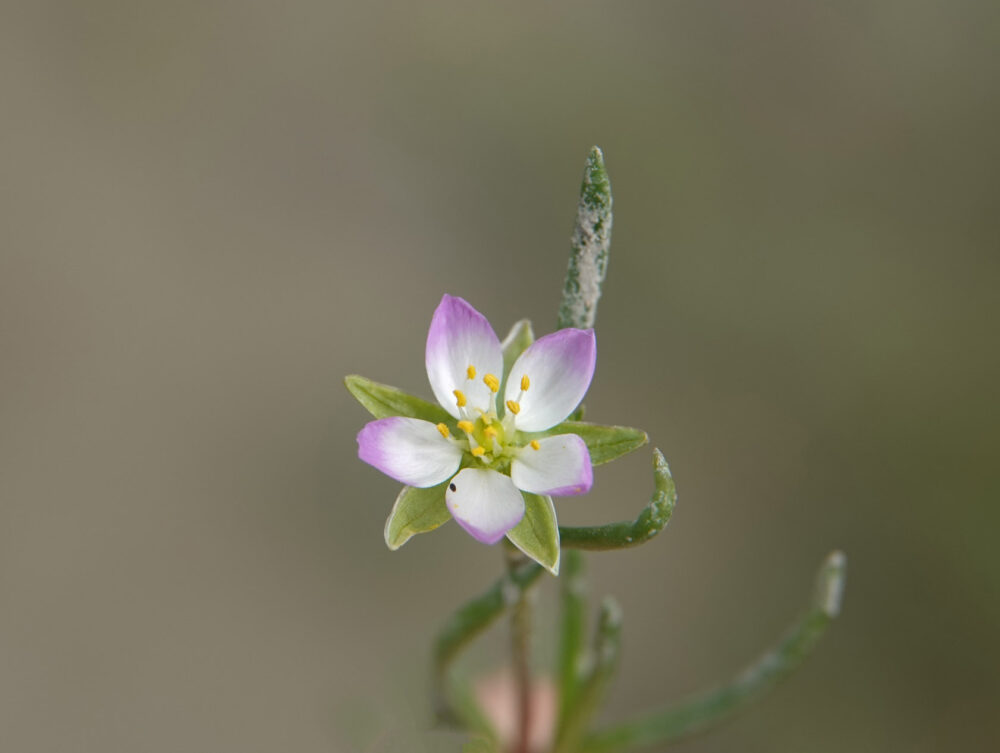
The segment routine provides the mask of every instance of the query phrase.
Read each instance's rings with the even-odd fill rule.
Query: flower
[[[503,382],[503,346],[486,318],[462,298],[445,295],[434,313],[426,344],[426,369],[434,396],[454,421],[436,423],[406,416],[391,416],[368,423],[358,435],[359,458],[409,487],[430,488],[449,480],[444,492],[446,506],[452,517],[477,540],[493,545],[519,523],[526,512],[523,492],[540,495],[568,496],[589,492],[593,482],[591,459],[585,441],[574,433],[532,437],[563,422],[579,404],[591,383],[596,361],[596,343],[593,331],[567,328],[538,339],[519,355]]]

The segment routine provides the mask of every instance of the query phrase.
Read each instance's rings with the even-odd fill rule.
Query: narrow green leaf
[[[560,707],[558,727],[562,726],[574,706],[582,675],[582,669],[587,659],[588,653],[584,643],[584,621],[587,603],[583,556],[581,552],[571,549],[566,551],[562,559],[562,573],[560,577],[560,617],[557,671]]]
[[[653,455],[655,489],[650,502],[634,521],[627,521],[592,527],[560,527],[561,544],[565,548],[574,548],[590,550],[606,550],[626,548],[639,545],[651,539],[665,527],[670,519],[677,501],[676,488],[667,463],[660,451],[654,448]]]
[[[429,488],[404,487],[399,494],[386,523],[384,533],[386,543],[390,550],[395,551],[408,541],[413,535],[433,530],[450,520],[451,516],[445,502],[445,483]]]
[[[628,427],[603,425],[577,421],[565,421],[548,430],[532,435],[528,438],[551,436],[572,433],[581,437],[587,445],[593,465],[599,465],[618,458],[648,443],[648,436],[644,431]]]
[[[606,728],[585,739],[579,750],[585,753],[608,753],[628,748],[662,745],[715,725],[726,719],[789,675],[815,647],[830,623],[838,615],[846,577],[846,557],[836,550],[828,556],[818,574],[816,588],[810,607],[793,625],[777,645],[740,673],[728,684],[709,692],[681,702],[678,706]]]
[[[507,537],[519,550],[555,575],[559,574],[560,552],[559,530],[552,498],[524,492],[525,506],[525,514],[520,523],[507,533]]]
[[[581,684],[572,711],[563,719],[557,735],[556,753],[577,753],[580,741],[603,700],[618,665],[622,619],[621,608],[612,597],[606,597],[602,604],[592,654],[593,662]]]
[[[596,318],[597,303],[601,293],[600,287],[606,275],[612,228],[612,200],[611,189],[601,150],[595,146],[591,151],[586,162],[571,245],[571,251],[558,320],[559,328],[573,327],[586,329],[593,326]]]
[[[449,422],[454,419],[441,407],[406,393],[394,387],[376,382],[357,375],[350,375],[345,378],[345,385],[354,397],[376,418],[399,416],[423,419],[434,423]]]

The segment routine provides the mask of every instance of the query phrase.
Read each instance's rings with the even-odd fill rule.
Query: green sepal
[[[560,544],[559,531],[554,506],[551,497],[523,492],[525,503],[525,515],[517,525],[507,533],[507,538],[523,553],[547,569],[554,575],[558,575],[560,560]]]
[[[451,516],[445,502],[445,482],[434,487],[424,488],[404,487],[399,494],[386,523],[384,533],[386,543],[390,550],[396,551],[414,535],[433,530],[450,520]]]
[[[377,419],[398,416],[422,419],[434,423],[449,422],[454,420],[444,409],[437,405],[408,394],[394,387],[376,382],[357,375],[349,375],[344,381],[347,388],[356,399]]]
[[[535,340],[531,323],[529,319],[522,319],[514,324],[501,344],[503,355],[503,363],[504,373],[507,374],[516,360]]]
[[[519,356],[533,343],[535,339],[530,320],[522,319],[514,324],[501,344],[503,356],[503,378],[499,391],[500,396],[505,394],[507,379],[513,365]],[[500,416],[506,411],[501,410]]]
[[[529,439],[572,433],[580,436],[586,443],[593,466],[611,461],[645,445],[648,441],[648,436],[644,431],[630,427],[602,425],[579,421],[565,421],[545,431],[525,436]]]

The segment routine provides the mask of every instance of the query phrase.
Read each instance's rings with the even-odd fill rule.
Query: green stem
[[[545,571],[540,565],[526,560],[512,568],[486,591],[457,610],[443,627],[437,637],[433,657],[433,682],[432,695],[436,716],[443,723],[457,724],[459,721],[448,696],[448,675],[451,664],[462,649],[518,601],[524,591],[532,586]]]
[[[517,731],[515,742],[514,753],[529,753],[530,735],[532,720],[532,685],[530,651],[532,614],[531,593],[529,589],[520,589],[519,595],[511,613],[511,630],[512,664],[515,682],[517,717]],[[527,561],[525,557],[513,547],[508,547],[505,552],[508,572],[512,572]]]
[[[592,527],[559,527],[561,544],[564,549],[606,550],[626,548],[637,546],[651,539],[665,527],[670,519],[677,501],[676,488],[667,463],[660,451],[654,448],[653,457],[655,489],[650,502],[634,521],[627,521]]]
[[[846,559],[841,552],[834,552],[827,557],[818,575],[816,591],[810,608],[790,629],[777,645],[748,667],[729,684],[683,702],[677,707],[609,727],[586,738],[579,750],[583,753],[604,753],[628,748],[667,743],[715,725],[726,719],[791,673],[812,650],[834,617],[838,614],[845,581]]]
[[[620,650],[620,637],[622,620],[621,609],[613,598],[607,596],[602,605],[595,636],[591,663],[575,697],[573,705],[558,729],[555,753],[576,753],[579,749],[580,742],[592,718],[598,709],[617,667]]]
[[[583,556],[579,551],[571,550],[563,553],[561,566],[560,585],[561,598],[559,651],[557,668],[559,687],[559,726],[561,726],[573,705],[579,684],[581,667],[586,658],[586,651],[583,644],[586,603]]]

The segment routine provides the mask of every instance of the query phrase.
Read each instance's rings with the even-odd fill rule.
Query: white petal
[[[445,492],[446,503],[452,515],[461,526],[480,542],[493,545],[521,520],[525,510],[523,497],[509,477],[492,470],[465,468],[452,479]]]
[[[459,468],[463,450],[441,435],[435,424],[418,419],[402,417],[390,417],[368,423],[357,436],[359,458],[391,477],[409,486],[420,488],[430,487],[445,481]]]
[[[516,486],[525,491],[542,495],[567,496],[586,493],[593,485],[593,474],[591,461],[585,442],[576,434],[564,434],[537,440],[539,449],[535,450],[529,444],[511,464],[511,479]]]
[[[505,400],[518,401],[520,408],[514,422],[517,429],[528,432],[543,431],[563,421],[577,406],[585,395],[593,376],[596,359],[596,342],[593,331],[567,328],[541,338],[528,347],[513,365],[505,387]],[[522,379],[525,375],[529,381],[529,390],[521,392]]]
[[[486,411],[495,408],[495,396],[482,379],[487,373],[502,378],[503,357],[499,340],[486,318],[461,298],[445,295],[434,313],[427,340],[425,360],[429,382],[439,403],[454,417],[461,417],[454,392],[458,389],[465,395],[469,408]],[[471,365],[475,371],[475,377],[471,379],[467,376]]]

